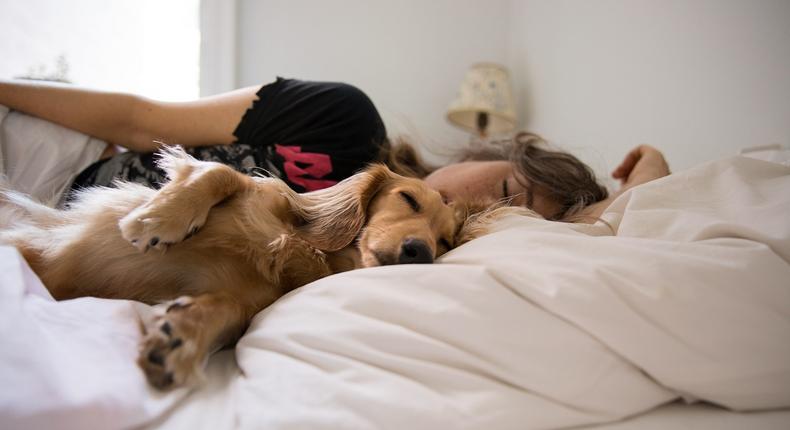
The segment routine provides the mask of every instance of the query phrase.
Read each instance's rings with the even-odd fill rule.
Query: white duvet
[[[615,201],[604,215],[615,234],[603,222],[587,227],[512,216],[497,224],[495,232],[448,253],[437,265],[381,267],[331,276],[293,292],[259,314],[234,351],[223,351],[210,361],[206,385],[191,392],[181,390],[161,396],[148,388],[134,362],[138,335],[132,302],[91,299],[53,302],[12,248],[0,248],[0,341],[0,428],[119,428],[145,426],[168,428],[384,429],[547,429],[607,422],[646,411],[673,400],[705,401],[738,411],[790,407],[790,167],[738,156],[703,165],[633,189]]]

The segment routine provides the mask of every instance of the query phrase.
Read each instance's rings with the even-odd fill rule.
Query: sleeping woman
[[[622,182],[620,189],[611,195],[597,181],[591,169],[571,154],[550,148],[538,135],[520,132],[511,138],[487,143],[481,147],[463,149],[451,163],[437,167],[423,163],[413,145],[401,139],[388,139],[384,124],[372,101],[360,89],[344,83],[316,82],[278,78],[275,82],[259,87],[249,87],[189,102],[161,102],[129,94],[97,91],[35,81],[0,81],[0,104],[103,140],[107,144],[103,151],[94,155],[90,165],[75,176],[62,178],[66,191],[60,201],[66,204],[72,191],[95,185],[110,186],[114,180],[126,180],[157,187],[165,182],[164,172],[156,166],[154,153],[164,144],[178,144],[199,160],[222,162],[243,173],[263,173],[281,178],[298,193],[330,187],[372,162],[382,162],[399,174],[423,179],[448,200],[491,202],[506,200],[509,204],[528,207],[547,219],[570,222],[594,222],[617,196],[637,185],[668,175],[669,169],[662,153],[644,144],[630,151],[611,175]],[[24,167],[26,160],[16,160],[17,166]]]

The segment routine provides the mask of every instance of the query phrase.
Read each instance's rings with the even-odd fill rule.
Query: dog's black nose
[[[426,243],[417,239],[408,238],[402,243],[401,250],[398,260],[398,264],[428,264],[433,263],[433,257],[432,252]]]

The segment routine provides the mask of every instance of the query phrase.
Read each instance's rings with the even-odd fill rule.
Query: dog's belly
[[[195,235],[164,250],[156,249],[141,252],[121,237],[114,221],[110,222],[64,247],[44,260],[46,264],[37,264],[34,268],[55,298],[60,300],[86,296],[135,300],[153,304],[186,296],[196,296],[206,293],[226,293],[258,310],[266,306],[290,289],[327,274],[320,265],[305,273],[310,264],[299,263],[299,280],[293,277],[294,268],[288,260],[279,270],[285,274],[277,273],[275,254],[270,246],[273,241],[289,234],[290,230],[276,219],[267,219],[267,231],[249,231],[237,228],[237,223],[223,216],[223,207],[210,216],[205,226]],[[295,252],[292,245],[284,255],[294,256]],[[311,248],[302,253],[315,253]]]
[[[92,218],[90,223],[69,225],[69,232],[52,233],[63,239],[58,246],[39,254],[33,253],[27,258],[33,268],[56,299],[60,300],[86,296],[135,300],[150,303],[156,303],[184,296],[195,296],[210,292],[222,292],[263,307],[287,291],[331,273],[319,253],[303,241],[294,238],[290,223],[282,219],[282,201],[269,199],[248,200],[235,198],[213,208],[204,226],[193,236],[162,249],[150,249],[143,253],[121,236],[117,223],[136,203],[114,208]],[[285,243],[283,249],[275,249],[274,243]]]
[[[56,299],[60,300],[85,296],[135,300],[151,304],[186,296],[196,296],[206,293],[222,292],[257,303],[270,302],[278,296],[277,289],[250,264],[237,255],[222,255],[218,252],[205,249],[201,251],[190,250],[181,252],[174,249],[165,252],[151,251],[145,254],[134,252],[118,254],[55,264],[57,271],[43,270],[42,280]]]

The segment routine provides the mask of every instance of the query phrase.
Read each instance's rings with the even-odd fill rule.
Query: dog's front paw
[[[121,231],[122,237],[143,253],[152,248],[163,250],[192,236],[202,227],[206,220],[208,212],[196,213],[195,208],[170,208],[165,205],[158,205],[152,202],[135,209],[119,221],[119,227]]]
[[[164,390],[175,388],[199,380],[202,374],[202,367],[206,355],[198,343],[199,329],[197,322],[192,320],[186,311],[192,306],[192,299],[188,297],[182,297],[176,300],[160,305],[159,314],[143,326],[144,334],[138,359],[138,363],[144,372],[149,383],[157,389]]]

